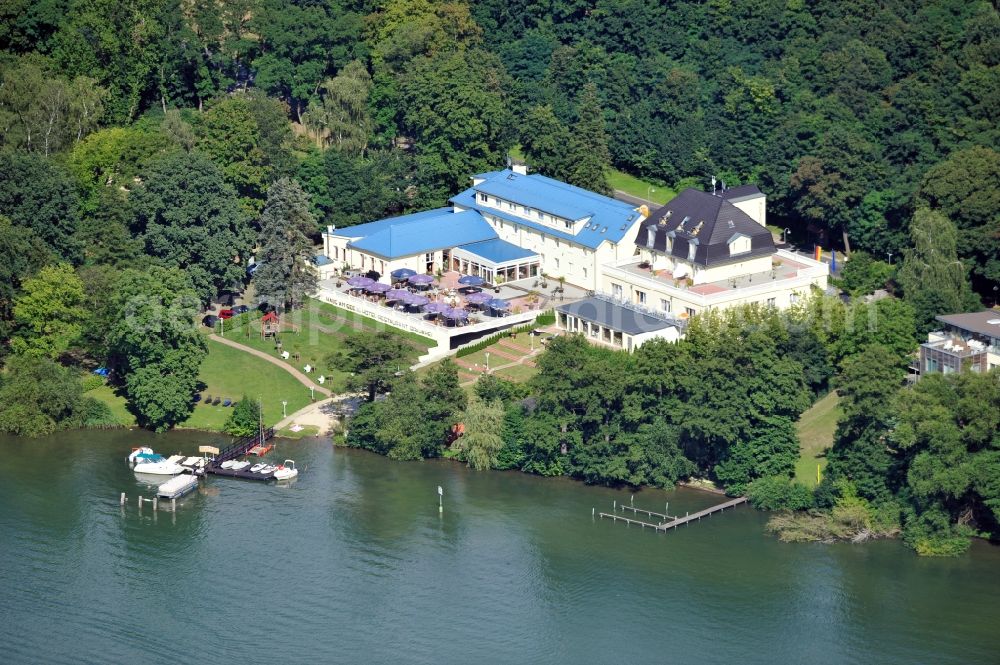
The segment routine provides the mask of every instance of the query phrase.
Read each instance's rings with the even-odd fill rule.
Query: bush
[[[786,510],[801,511],[813,507],[813,496],[811,491],[805,486],[797,482],[793,482],[787,478],[777,476],[758,479],[749,484],[748,491],[748,496],[751,503],[756,509],[773,511],[778,510]]]
[[[540,326],[553,325],[556,321],[556,317],[554,311],[548,310],[537,317],[535,321],[535,325]]]
[[[101,387],[106,384],[104,377],[93,374],[86,374],[81,380],[82,391],[87,392]]]
[[[259,424],[258,405],[245,395],[235,405],[223,428],[225,432],[237,437],[244,437],[252,435],[258,432]]]

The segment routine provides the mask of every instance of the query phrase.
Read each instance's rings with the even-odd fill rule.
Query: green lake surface
[[[331,448],[327,440],[280,441],[275,456],[295,458],[302,472],[290,487],[211,477],[172,512],[137,509],[135,496],[154,492],[136,478],[124,461],[132,446],[150,445],[162,453],[197,451],[197,445],[218,443],[220,437],[192,432],[163,435],[123,432],[70,432],[35,440],[0,438],[0,634],[3,663],[313,663],[998,663],[1000,657],[1000,549],[979,541],[960,559],[920,559],[895,540],[858,545],[784,545],[763,531],[767,516],[744,506],[663,535],[591,517],[592,508],[610,512],[613,501],[630,501],[629,492],[513,473],[478,473],[452,462],[398,463],[364,452]],[[635,506],[681,514],[714,504],[720,497],[694,490],[636,492]],[[437,485],[444,487],[444,514],[438,515]],[[131,499],[124,511],[117,500],[123,490]]]

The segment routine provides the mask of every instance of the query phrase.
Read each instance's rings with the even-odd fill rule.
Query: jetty
[[[220,451],[209,463],[205,468],[206,472],[214,475],[252,480],[266,481],[273,479],[273,472],[264,474],[253,472],[248,468],[236,470],[222,467],[223,463],[250,454],[260,454],[269,450],[274,446],[266,444],[275,434],[274,427],[263,428],[258,432],[243,438]]]
[[[643,529],[647,527],[660,532],[664,532],[695,521],[699,521],[704,517],[709,517],[714,514],[747,502],[747,497],[742,496],[693,513],[689,513],[683,516],[671,516],[666,513],[660,513],[623,504],[619,506],[615,501],[615,512],[611,513],[599,512],[601,518],[609,518],[616,522],[624,522],[628,526],[638,526]],[[659,522],[649,522],[617,514],[617,508],[635,513],[663,519]]]

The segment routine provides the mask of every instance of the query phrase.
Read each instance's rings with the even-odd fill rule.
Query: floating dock
[[[249,467],[237,470],[222,467],[222,463],[250,454],[258,454],[260,450],[269,451],[273,446],[266,443],[274,437],[275,429],[271,427],[244,438],[228,447],[221,450],[204,468],[207,473],[220,476],[250,480],[267,481],[273,479],[273,471],[266,474],[251,472]]]
[[[157,489],[156,497],[166,499],[177,499],[195,490],[198,486],[198,480],[195,476],[183,474],[174,477],[162,484]]]

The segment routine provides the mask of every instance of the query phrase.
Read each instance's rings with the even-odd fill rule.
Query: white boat
[[[238,461],[231,466],[232,470],[242,470],[250,466],[250,461]]]
[[[184,468],[175,462],[171,462],[162,456],[154,453],[150,450],[149,452],[141,452],[130,458],[134,463],[133,469],[137,473],[159,475],[175,475],[185,472]]]
[[[154,451],[148,447],[139,447],[137,448],[133,448],[132,451],[128,457],[127,460],[130,465],[134,465],[136,463],[136,459],[141,455],[155,455]]]
[[[266,468],[266,464],[262,463],[257,463],[250,468],[251,473],[259,473],[265,466]]]
[[[157,494],[158,497],[168,499],[175,499],[185,495],[197,488],[198,484],[198,479],[190,474],[173,478],[162,484],[158,487]]]
[[[278,466],[274,472],[273,477],[278,480],[286,480],[297,477],[298,473],[294,460],[286,459],[283,464]]]
[[[236,464],[236,460],[229,460],[224,462],[220,465],[222,469],[229,469],[233,468],[234,464]]]

